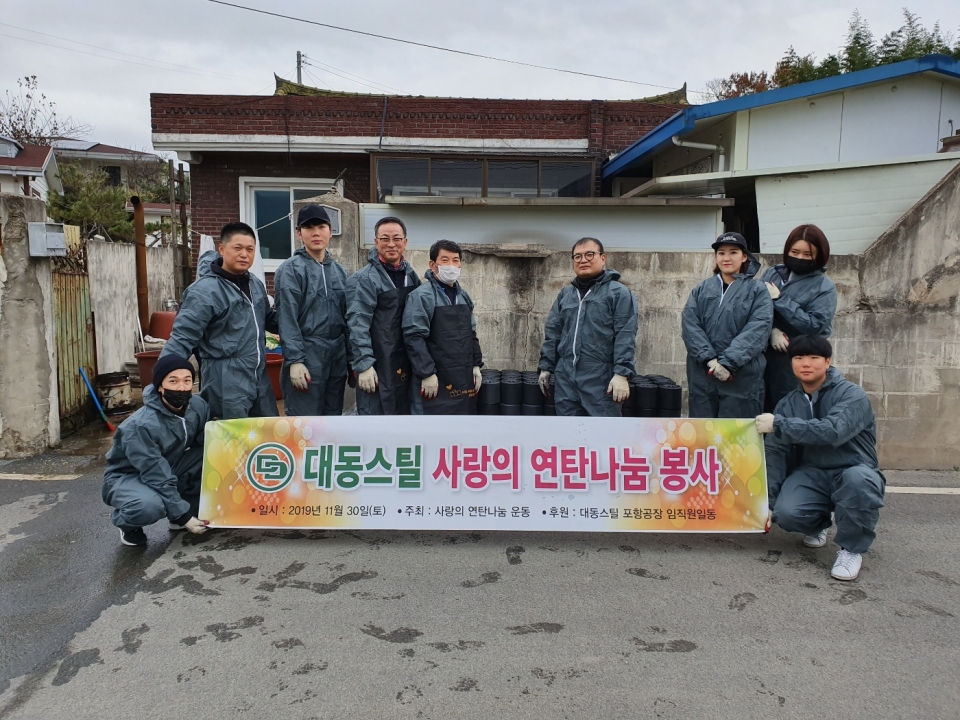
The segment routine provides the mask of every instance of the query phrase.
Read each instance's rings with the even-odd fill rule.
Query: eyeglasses
[[[600,254],[596,251],[590,251],[583,253],[578,253],[573,255],[572,258],[574,262],[580,262],[583,260],[591,261]]]
[[[406,239],[403,237],[377,237],[375,241],[386,244],[400,244]]]

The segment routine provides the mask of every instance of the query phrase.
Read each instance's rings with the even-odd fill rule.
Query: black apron
[[[407,298],[417,287],[412,285],[379,293],[370,329],[371,341],[378,380],[378,391],[384,415],[410,415],[409,387],[413,377],[412,366],[404,344],[402,332],[402,316]]]
[[[476,393],[473,376],[474,333],[471,324],[471,309],[465,304],[435,306],[427,345],[428,351],[435,364],[439,387],[437,395],[432,401],[424,398],[422,403],[424,415],[447,415],[476,414]]]

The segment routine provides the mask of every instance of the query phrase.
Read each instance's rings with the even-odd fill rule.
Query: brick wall
[[[560,101],[491,99],[389,97],[383,134],[393,137],[464,138],[591,139],[591,151],[607,153],[620,151],[685,106],[619,101]],[[152,129],[154,133],[253,134],[308,136],[378,136],[384,121],[382,96],[334,97],[258,96],[226,96],[151,94]]]
[[[368,202],[370,178],[368,156],[359,154],[336,155],[303,153],[204,153],[202,162],[191,166],[191,184],[192,228],[197,232],[217,237],[223,224],[240,220],[240,192],[239,179],[243,176],[263,177],[334,178],[346,169],[343,177],[345,196],[356,202]],[[198,242],[194,242],[192,262],[196,266]]]

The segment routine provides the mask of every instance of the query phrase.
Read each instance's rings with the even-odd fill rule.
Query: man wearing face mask
[[[473,313],[474,303],[459,284],[463,252],[455,242],[440,239],[431,247],[429,269],[425,274],[426,282],[409,295],[403,314],[403,336],[414,374],[420,384],[420,395],[417,399],[423,414],[441,415],[458,414],[476,414],[475,398],[481,384],[482,355],[476,332],[476,323]]]
[[[158,359],[153,372],[153,384],[146,387],[143,394],[144,405],[121,424],[115,432],[112,449],[107,453],[102,495],[105,503],[113,507],[112,522],[120,530],[122,545],[143,547],[147,540],[142,528],[166,517],[172,530],[185,529],[194,534],[205,533],[207,523],[198,519],[205,423],[210,419],[208,404],[192,391],[194,378],[192,365],[183,357],[171,354]]]
[[[622,415],[621,405],[629,395],[629,380],[635,372],[634,361],[638,322],[636,301],[628,288],[619,282],[620,273],[605,268],[606,258],[602,244],[595,238],[582,238],[573,246],[572,254],[575,279],[561,290],[548,316],[539,365],[541,390],[546,395],[553,374],[556,414],[564,416],[595,416],[618,417]]]

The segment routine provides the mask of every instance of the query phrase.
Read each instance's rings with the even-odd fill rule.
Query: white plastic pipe
[[[709,150],[717,152],[718,156],[718,165],[717,172],[723,172],[725,168],[725,151],[722,145],[714,145],[680,140],[679,136],[676,135],[672,137],[672,142],[679,147],[685,147],[694,149]]]

